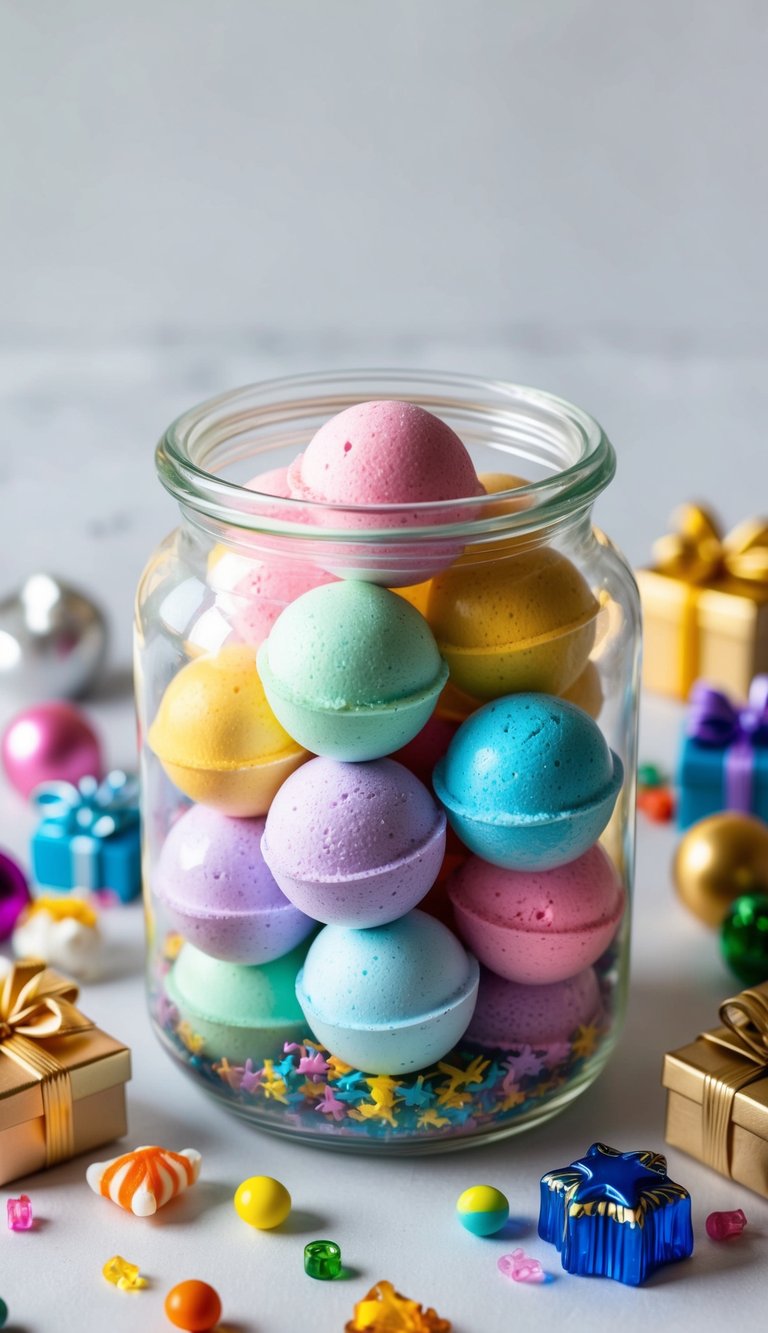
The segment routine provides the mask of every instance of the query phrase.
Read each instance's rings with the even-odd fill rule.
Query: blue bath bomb
[[[581,855],[599,838],[611,815],[623,778],[623,766],[617,755],[610,750],[596,722],[580,708],[561,699],[541,693],[522,693],[495,700],[471,715],[457,731],[444,757],[434,769],[434,788],[456,833],[470,850],[491,863],[513,869],[549,869],[566,863]]]

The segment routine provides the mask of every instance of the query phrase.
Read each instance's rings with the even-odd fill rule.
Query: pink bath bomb
[[[287,558],[277,553],[250,557],[231,550],[222,550],[209,568],[209,582],[216,592],[216,607],[232,629],[228,642],[242,642],[258,646],[266,639],[273,625],[286,606],[306,592],[336,580],[334,575],[299,557]]]
[[[288,467],[280,466],[257,474],[245,483],[245,488],[260,493],[280,498],[288,498],[290,494],[290,488],[288,482]]]
[[[2,761],[9,781],[25,798],[39,783],[57,780],[76,784],[85,776],[103,777],[103,768],[100,741],[82,711],[70,703],[50,702],[28,708],[16,715],[8,725],[2,739]]]
[[[202,952],[224,961],[245,964],[262,964],[276,959],[291,951],[310,933],[315,924],[284,897],[263,860],[260,847],[265,822],[263,818],[230,818],[204,805],[194,805],[172,827],[162,847],[154,879],[156,893],[175,927]]]
[[[424,897],[439,873],[445,848],[446,818],[427,788],[403,766],[388,758],[352,763],[320,757],[309,761],[288,778],[276,795],[267,815],[261,852],[282,891],[300,909],[323,923],[359,928],[384,925],[407,913]]]
[[[532,986],[506,980],[481,967],[477,1006],[466,1035],[467,1040],[502,1049],[518,1049],[526,1045],[538,1050],[561,1046],[583,1025],[599,1024],[602,1014],[602,1004],[597,976],[593,968],[588,968],[567,980],[545,985]]]
[[[552,870],[526,871],[499,868],[473,855],[456,871],[448,886],[458,933],[485,966],[506,980],[535,985],[550,984],[573,976],[597,960],[612,941],[623,913],[625,901],[623,886],[611,860],[599,844],[595,844],[578,858]]]
[[[406,505],[474,497],[485,494],[467,449],[452,429],[439,418],[410,402],[379,400],[353,405],[325,423],[287,470],[291,497],[331,505],[364,506]],[[455,540],[434,538],[418,546],[394,542],[386,547],[355,544],[331,547],[326,552],[328,566],[343,576],[362,578],[396,588],[428,579],[453,562],[462,549]],[[426,514],[404,508],[391,512],[319,511],[310,521],[344,530],[407,528],[464,520],[475,517],[475,509],[437,509]]]
[[[409,504],[471,497],[484,494],[469,453],[455,432],[441,419],[410,402],[381,400],[358,403],[327,421],[287,471],[292,496],[329,503],[356,505]],[[394,517],[395,524],[408,526],[408,514]]]

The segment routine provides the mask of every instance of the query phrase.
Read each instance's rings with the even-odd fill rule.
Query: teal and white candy
[[[465,1190],[459,1197],[456,1207],[457,1216],[463,1227],[475,1235],[484,1237],[496,1234],[507,1222],[509,1215],[509,1202],[505,1195],[495,1187],[488,1185],[476,1185]]]

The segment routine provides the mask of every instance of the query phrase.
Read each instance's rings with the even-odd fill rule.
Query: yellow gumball
[[[291,1195],[282,1183],[269,1176],[255,1176],[242,1181],[234,1196],[234,1207],[241,1220],[256,1229],[265,1230],[273,1229],[285,1221],[291,1210]]]

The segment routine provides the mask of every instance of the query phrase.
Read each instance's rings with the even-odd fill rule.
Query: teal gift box
[[[95,777],[85,777],[76,785],[60,781],[43,783],[33,791],[31,799],[43,816],[31,838],[31,860],[34,879],[42,887],[67,891],[74,889],[111,890],[124,903],[136,898],[141,888],[140,833],[137,778],[115,769],[100,782]]]
[[[726,810],[750,813],[768,821],[768,676],[758,676],[753,679],[747,706],[737,706],[723,693],[699,681],[692,689],[678,767],[679,798],[677,810],[679,827],[684,830],[706,816]]]

